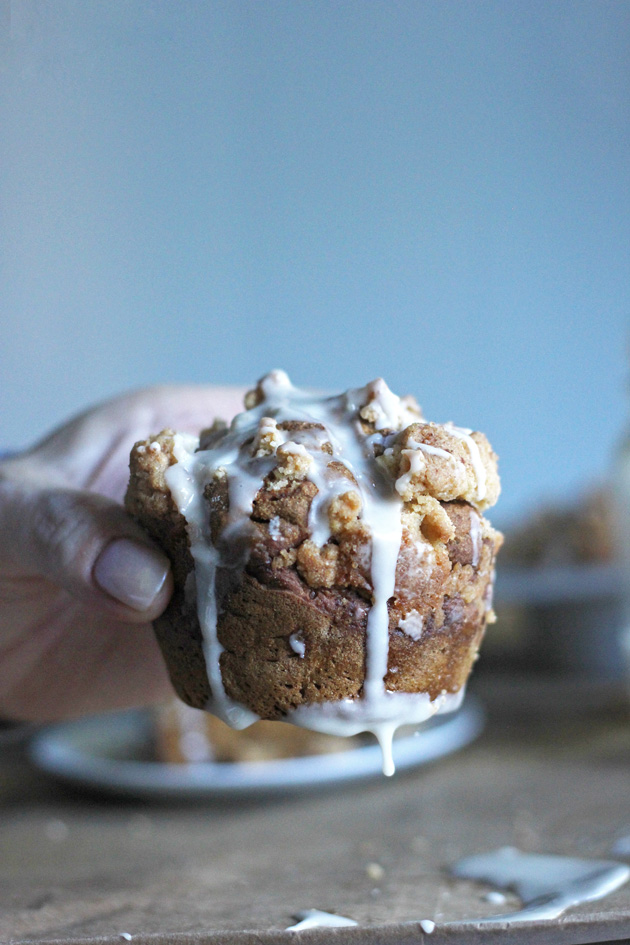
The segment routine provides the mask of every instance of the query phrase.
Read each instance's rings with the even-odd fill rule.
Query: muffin
[[[175,589],[169,606],[154,626],[175,689],[184,703],[211,711],[238,729],[260,719],[292,721],[334,735],[371,730],[386,742],[398,725],[421,721],[458,704],[486,626],[493,617],[491,606],[494,562],[502,538],[482,515],[500,494],[496,458],[485,436],[457,426],[427,422],[414,399],[396,397],[381,379],[331,398],[296,389],[281,370],[265,376],[245,398],[246,409],[227,426],[217,420],[197,438],[166,430],[133,446],[126,507],[171,559]]]

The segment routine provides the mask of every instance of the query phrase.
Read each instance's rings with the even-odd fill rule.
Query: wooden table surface
[[[283,933],[297,911],[314,907],[354,918],[360,927],[300,933],[300,941],[349,943],[458,942],[580,942],[630,939],[630,883],[605,899],[572,909],[564,919],[530,928],[476,930],[473,919],[519,907],[512,894],[503,906],[492,905],[484,897],[488,887],[449,877],[447,867],[462,856],[511,844],[525,851],[610,859],[615,841],[630,834],[630,712],[615,692],[598,690],[598,696],[579,684],[549,685],[478,678],[475,688],[488,707],[488,726],[477,742],[455,755],[415,771],[382,779],[269,800],[168,804],[116,800],[71,791],[31,768],[21,747],[5,747],[0,754],[0,942],[74,942],[97,939],[120,944],[129,934],[134,942],[295,942],[295,933]],[[418,926],[419,919],[431,919],[438,925],[430,937]],[[463,918],[472,922],[461,927],[449,924]]]

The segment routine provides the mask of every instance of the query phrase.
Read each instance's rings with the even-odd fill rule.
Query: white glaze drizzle
[[[427,464],[424,455],[435,456],[454,462],[454,456],[444,449],[412,439],[410,439],[407,447],[400,452],[405,456],[409,464],[409,469],[396,480],[395,487],[397,492],[403,497],[407,489],[414,476],[421,472]]]
[[[412,693],[384,691],[379,698],[354,700],[348,699],[333,703],[316,703],[300,706],[287,714],[287,721],[319,732],[340,736],[350,736],[369,731],[377,737],[383,753],[383,773],[388,776],[395,773],[392,742],[395,731],[401,726],[419,724],[436,714],[456,711],[462,703],[466,687],[462,687],[457,693],[442,692],[433,702],[427,693]]]
[[[286,929],[288,931],[300,931],[306,929],[324,927],[342,927],[357,926],[358,924],[355,920],[342,916],[315,909],[306,909],[295,913],[294,918],[299,920],[296,924],[291,926]]]
[[[222,649],[217,637],[217,616],[215,586],[216,570],[220,562],[219,552],[212,543],[209,531],[208,517],[203,498],[204,487],[210,478],[210,468],[201,463],[199,457],[204,454],[196,452],[199,439],[188,435],[175,434],[172,453],[178,461],[165,472],[165,478],[177,507],[187,522],[191,553],[195,562],[195,581],[199,622],[202,629],[204,655],[208,677],[213,696],[213,711],[235,728],[244,728],[256,721],[257,715],[229,699],[224,689],[219,662]]]
[[[419,920],[419,924],[423,932],[428,935],[432,934],[435,929],[436,924],[433,920],[425,919]]]
[[[487,614],[492,610],[494,591],[494,586],[496,578],[496,571],[494,568],[491,573],[490,581],[488,583],[485,590],[483,599],[485,611]]]
[[[476,510],[471,508],[470,511],[470,530],[469,532],[472,544],[472,567],[476,568],[479,563],[483,538],[480,518]]]
[[[395,490],[402,496],[406,491],[413,477],[419,473],[424,469],[426,462],[420,450],[405,449],[401,453],[407,457],[409,464],[409,469],[398,478],[395,483]]]
[[[394,594],[397,561],[401,543],[403,502],[392,479],[374,459],[374,444],[379,442],[385,447],[395,433],[422,419],[418,409],[392,393],[382,379],[335,397],[324,397],[294,388],[284,371],[273,371],[260,384],[265,399],[259,405],[236,416],[224,437],[209,450],[199,450],[197,438],[175,434],[173,452],[177,462],[166,471],[166,479],[178,509],[186,519],[195,566],[198,613],[204,641],[203,648],[213,700],[208,708],[237,729],[255,722],[256,715],[227,697],[221,677],[214,576],[218,567],[242,566],[245,561],[237,559],[239,548],[246,548],[253,503],[266,475],[279,463],[275,452],[280,446],[282,455],[297,457],[306,468],[306,477],[318,487],[309,512],[310,539],[321,548],[331,536],[327,512],[334,498],[350,491],[358,492],[362,502],[361,517],[370,529],[372,601],[367,620],[366,645],[366,672],[361,699],[302,706],[288,714],[287,720],[320,731],[345,735],[372,730],[383,748],[384,773],[393,774],[392,739],[397,726],[421,722],[438,712],[451,711],[459,705],[464,693],[443,693],[432,701],[427,693],[413,694],[386,691],[384,680],[388,666],[388,601]],[[212,544],[203,489],[217,474],[226,476],[229,496],[228,520],[218,548]],[[423,460],[423,453],[450,456],[445,450],[420,443],[411,451],[411,462]],[[324,429],[278,430],[278,425],[286,420],[321,424]],[[378,432],[367,437],[362,429],[360,416],[371,419]],[[346,466],[354,482],[328,466],[332,458]],[[326,443],[332,444],[333,456],[321,448]],[[271,451],[265,444],[266,437],[272,445]]]
[[[450,870],[455,876],[489,883],[507,889],[513,889],[524,903],[524,908],[515,912],[475,920],[475,924],[509,923],[555,919],[571,906],[603,898],[622,886],[630,877],[630,866],[613,861],[581,859],[550,855],[528,854],[511,847],[505,847],[489,853],[471,856],[461,860]]]
[[[469,429],[456,426],[450,422],[443,425],[449,433],[465,442],[468,448],[472,464],[477,480],[477,490],[476,501],[482,501],[486,495],[486,471],[481,456],[480,450],[478,445],[471,435],[473,431]]]
[[[420,450],[428,455],[438,456],[442,458],[445,458],[450,461],[453,461],[453,455],[447,451],[439,447],[435,447],[429,444],[413,440],[409,440],[409,450],[404,450],[403,453],[407,453],[409,451]]]

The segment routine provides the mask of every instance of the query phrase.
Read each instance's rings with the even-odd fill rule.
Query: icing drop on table
[[[311,928],[328,927],[342,927],[357,926],[358,924],[355,920],[316,909],[307,909],[296,913],[294,917],[299,920],[296,924],[287,928],[287,931],[298,931]]]
[[[507,889],[514,890],[525,906],[519,911],[478,919],[463,921],[481,924],[550,920],[556,918],[572,906],[602,898],[622,886],[630,877],[630,867],[614,861],[581,859],[552,855],[528,854],[511,847],[505,847],[494,851],[461,859],[450,871],[457,877],[485,882]]]
[[[507,897],[502,893],[498,891],[490,891],[483,896],[484,901],[494,904],[503,904],[507,901]]]

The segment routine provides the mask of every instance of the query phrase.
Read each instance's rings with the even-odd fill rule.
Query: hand
[[[91,409],[58,429],[34,447],[0,463],[0,717],[42,721],[155,702],[169,695],[170,686],[150,624],[165,608],[173,590],[169,562],[125,511],[122,502],[128,477],[129,452],[134,442],[168,428],[197,433],[217,416],[228,420],[242,408],[243,391],[235,388],[160,387],[122,396]]]

